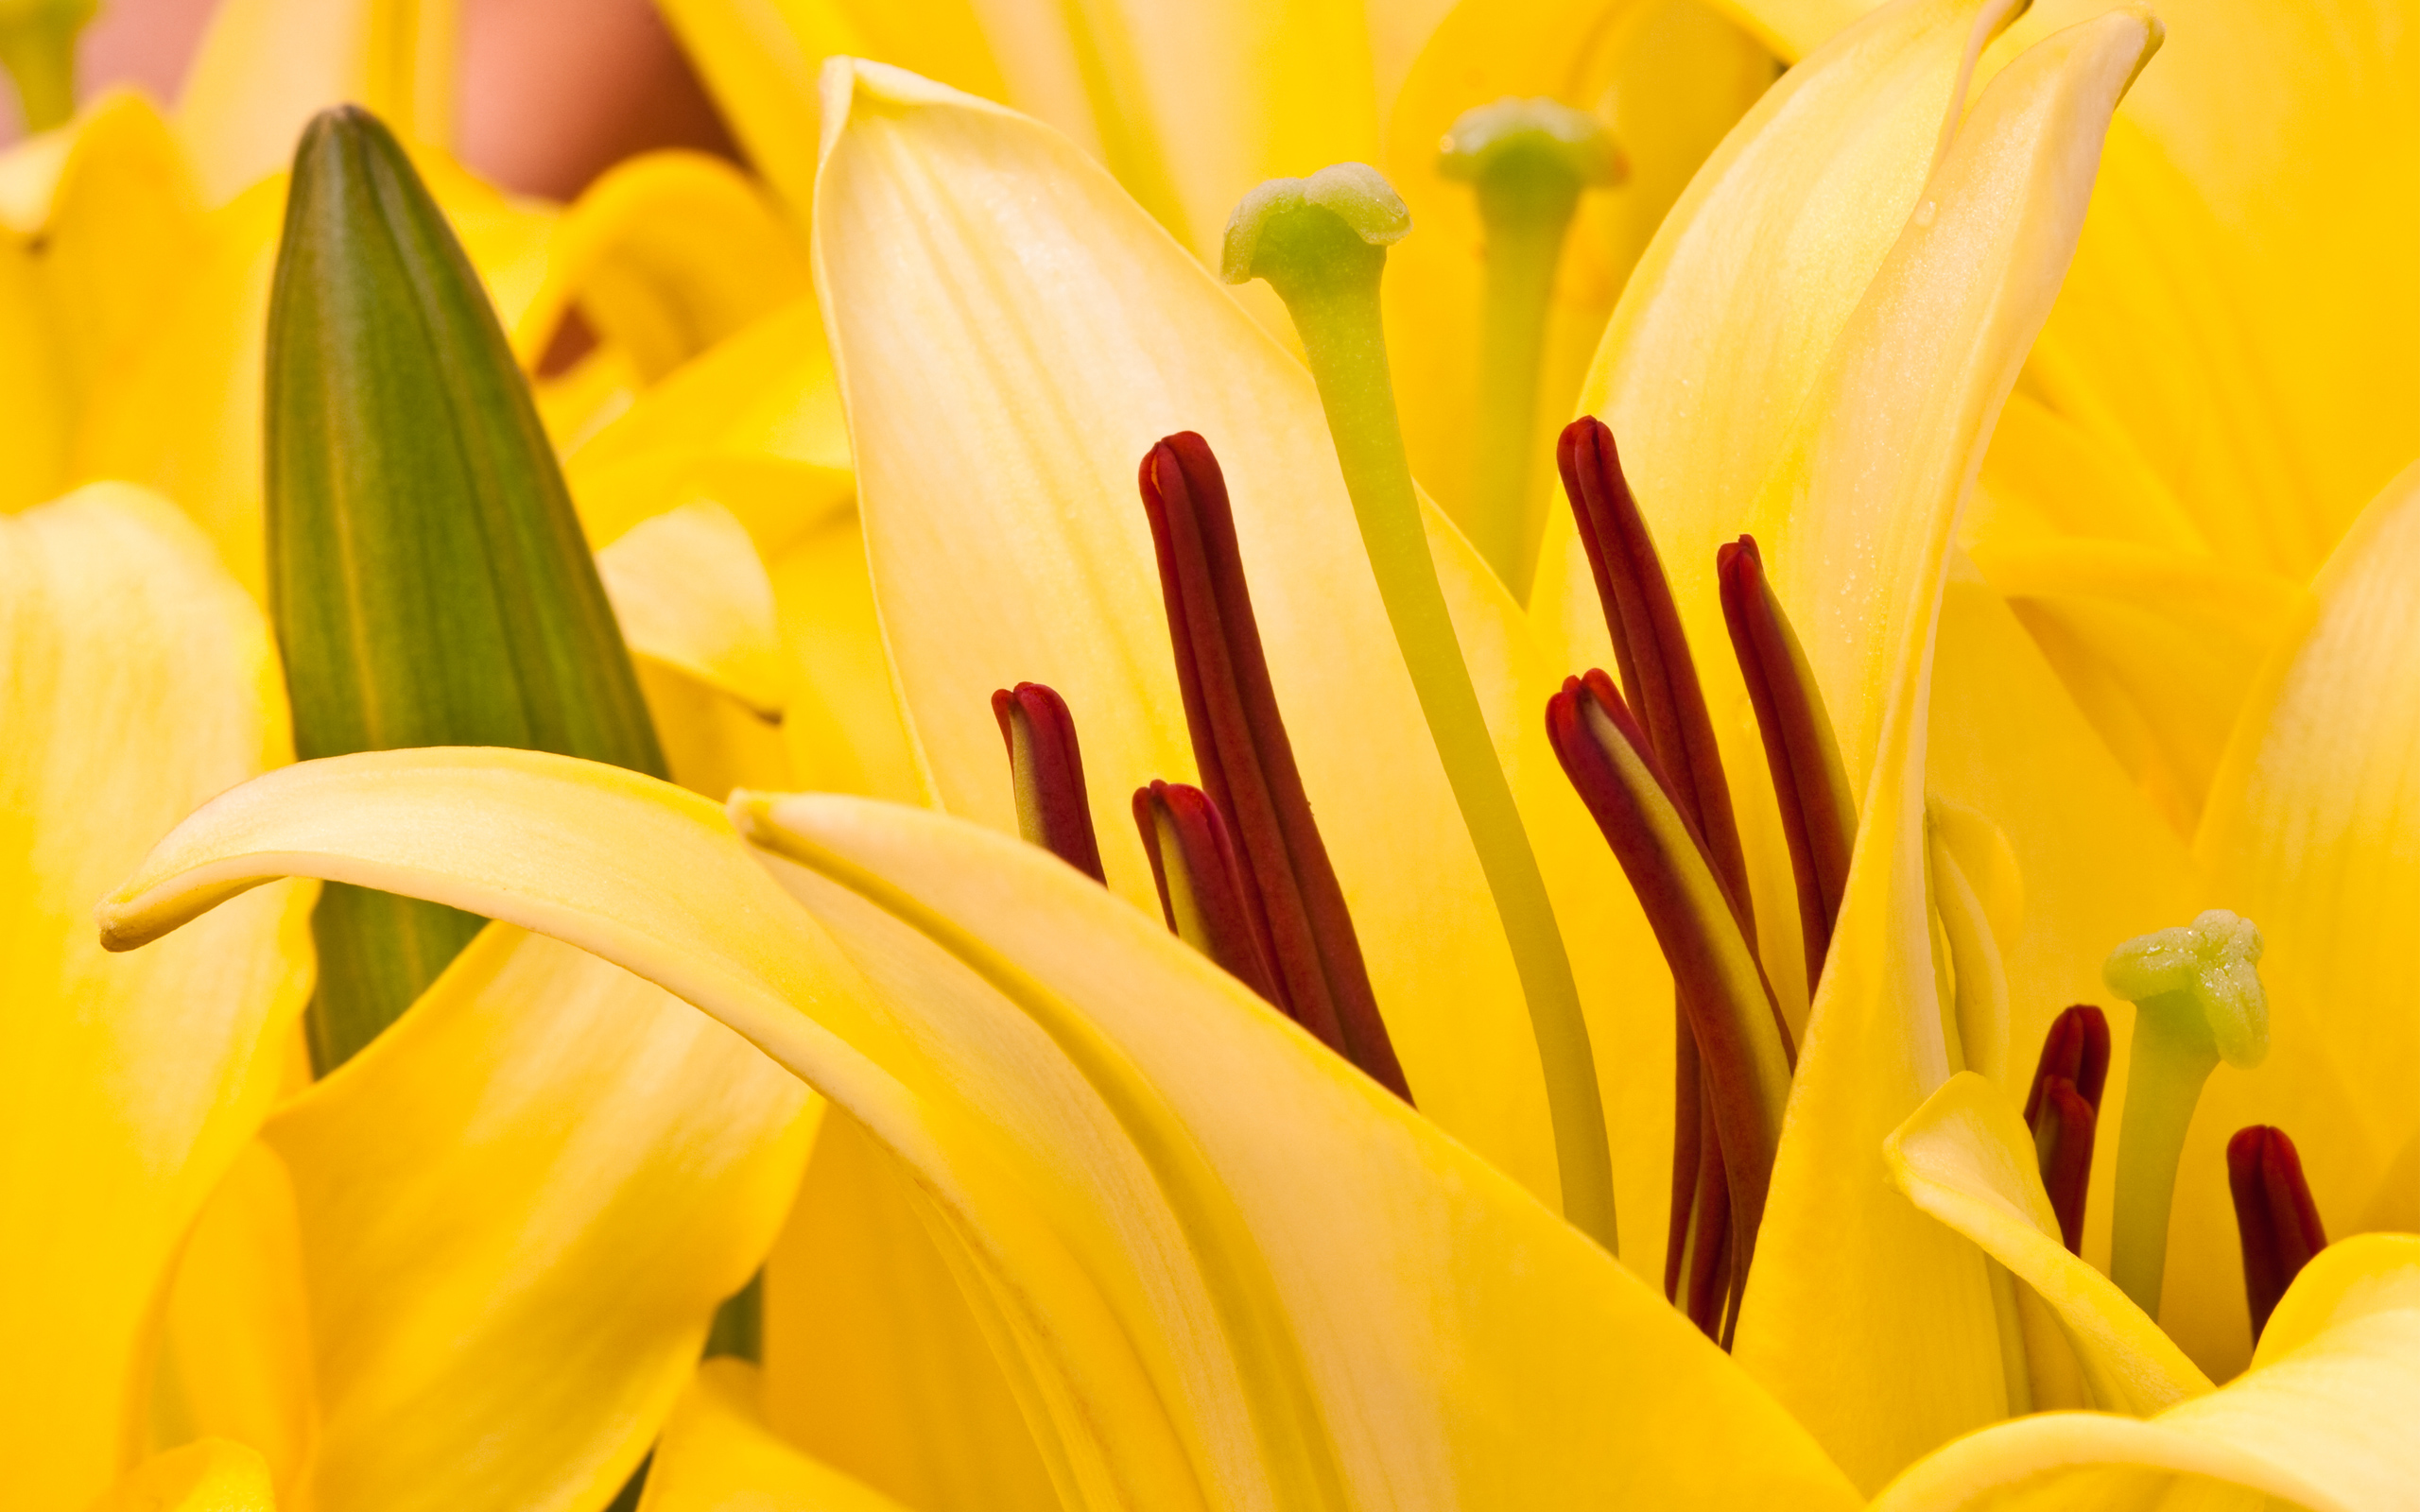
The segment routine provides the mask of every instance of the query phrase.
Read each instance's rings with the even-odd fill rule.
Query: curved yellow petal
[[[1708,4],[1763,40],[1778,59],[1793,63],[1806,57],[1837,34],[1876,7],[1876,0],[1707,0]]]
[[[630,1474],[690,1372],[716,1305],[746,1281],[771,1245],[804,1164],[804,1092],[795,1080],[721,1026],[617,968],[553,940],[492,925],[375,1045],[279,1109],[262,1131],[293,1180],[320,1405],[311,1500],[324,1506],[420,1508],[600,1505]]]
[[[95,946],[89,909],[164,825],[216,792],[290,757],[285,698],[265,623],[192,528],[164,502],[125,486],[99,486],[0,523],[0,1035],[9,1087],[0,1110],[0,1228],[16,1237],[0,1251],[0,1355],[18,1366],[0,1374],[0,1425],[13,1494],[36,1505],[78,1505],[114,1479],[143,1426],[142,1381],[157,1297],[188,1223],[268,1108],[282,1065],[278,1053],[310,988],[309,888],[273,888],[157,956],[110,958]]]
[[[1350,1505],[1514,1507],[1568,1501],[1755,1498],[1806,1506],[1847,1505],[1851,1493],[1808,1440],[1680,1316],[1601,1252],[1143,916],[1022,841],[925,812],[831,797],[766,800],[743,811],[761,835],[802,864],[774,869],[887,997],[879,1013],[832,974],[831,946],[693,799],[624,771],[527,753],[415,750],[295,766],[223,798],[169,838],[103,916],[119,944],[149,937],[277,870],[302,868],[431,895],[559,931],[709,1005],[865,1121],[983,1241],[1028,1358],[1051,1368],[1045,1395],[1108,1356],[1080,1315],[1033,1304],[1066,1301],[1031,1233],[993,1228],[1011,1212],[970,1208],[961,1176],[983,1150],[1031,1193],[1022,1211],[1078,1241],[1186,1439],[1178,1479],[1219,1503],[1271,1495],[1269,1432],[1324,1439]],[[1246,1417],[1234,1395],[1246,1351],[1232,1308],[1270,1305],[1319,1407],[1314,1419]],[[1224,1206],[1243,1229],[1177,1224],[1176,1211]],[[1149,1400],[1078,1400],[1131,1424]],[[1240,1298],[1207,1284],[1221,1272],[1244,1285]]]
[[[350,100],[365,105],[405,137],[442,146],[453,139],[458,0],[232,0],[218,7],[188,70],[177,108],[179,128],[194,156],[204,192],[214,203],[229,199],[262,178],[286,167],[303,125],[320,110]]]
[[[2097,1405],[2144,1417],[2210,1390],[2210,1382],[2105,1276],[2066,1249],[2039,1175],[2033,1139],[2006,1094],[1974,1072],[1962,1072],[1943,1084],[1887,1141],[1883,1152],[1894,1184],[1919,1208],[1973,1241],[2054,1309],[2078,1354]]]
[[[88,1512],[274,1512],[276,1502],[267,1469],[259,1454],[243,1445],[219,1438],[205,1438],[147,1458],[88,1505]]]
[[[768,715],[777,715],[786,701],[780,662],[781,649],[772,586],[747,531],[726,507],[703,500],[646,520],[596,554],[597,568],[631,651],[686,672]]]
[[[738,1506],[771,1512],[902,1512],[901,1504],[792,1447],[769,1428],[759,1400],[763,1387],[757,1368],[742,1361],[722,1357],[701,1363],[667,1420],[654,1452],[637,1512],[727,1512]]]
[[[2268,944],[2260,970],[2271,999],[2273,1055],[2257,1071],[2214,1076],[2187,1147],[2171,1245],[2224,1243],[2234,1230],[2220,1149],[2238,1126],[2261,1122],[2284,1127],[2296,1143],[2318,1208],[2329,1232],[2420,1228],[2420,1132],[2408,1091],[2420,1071],[2420,998],[2398,946],[2420,894],[2410,753],[2420,735],[2420,625],[2408,588],[2420,564],[2420,472],[2409,472],[2383,492],[2342,543],[2313,588],[2314,601],[2260,675],[2218,777],[2195,850],[2214,876],[2212,899],[2256,920]],[[2199,1358],[2238,1363],[2249,1342],[2242,1294],[2232,1274],[2211,1277],[2165,1305],[2171,1328]]]
[[[869,576],[866,549],[858,512],[853,507],[825,519],[770,563],[786,651],[793,680],[782,731],[798,784],[807,789],[851,792],[906,802],[929,803],[931,787],[914,748]]]
[[[1559,1191],[1536,1053],[1509,949],[1381,608],[1310,379],[1102,172],[1046,128],[891,69],[836,64],[816,243],[820,281],[850,415],[875,600],[920,760],[943,808],[1013,832],[1011,789],[988,696],[1024,679],[1056,687],[1073,710],[1111,886],[1145,910],[1158,905],[1127,800],[1137,785],[1194,777],[1153,553],[1133,476],[1142,455],[1163,434],[1197,429],[1221,455],[1258,620],[1296,755],[1352,911],[1388,1028],[1422,1109],[1536,1193]],[[1449,526],[1431,539],[1500,746],[1559,806],[1531,824],[1585,836],[1588,825],[1556,771],[1538,712],[1552,683],[1509,601]],[[1555,891],[1578,961],[1619,885],[1601,848],[1573,850],[1599,885]]]
[[[2176,1504],[2163,1497],[2207,1498],[2192,1504],[2261,1505],[2260,1497],[2329,1511],[2406,1506],[2420,1477],[2420,1441],[2409,1430],[2420,1401],[2420,1237],[2364,1233],[2329,1247],[2306,1267],[2273,1316],[2288,1319],[2289,1334],[2265,1339],[2254,1370],[2221,1389],[2143,1420],[2086,1414],[2048,1413],[2000,1425],[1949,1446],[1909,1470],[1873,1503],[1876,1512],[1944,1512],[1965,1507],[2016,1508]],[[2226,1500],[2220,1487],[2235,1488],[2242,1501]]]
[[[1926,691],[1952,524],[2002,401],[2057,288],[2089,197],[2100,132],[2159,31],[2145,14],[2120,10],[2051,37],[2001,72],[1961,125],[1909,225],[1843,330],[1832,371],[1812,395],[1806,430],[1769,480],[1751,523],[1823,686],[1853,781],[1869,772],[1849,889],[1803,1043],[1757,1255],[1737,1330],[1737,1356],[1821,1436],[1852,1476],[1874,1486],[1928,1448],[2007,1411],[1993,1310],[1980,1260],[1888,1193],[1880,1167],[1883,1138],[1956,1069],[1935,985],[1925,875],[1923,808]]]
[[[1000,1354],[1016,1347],[976,1310],[947,1251],[942,1219],[908,1169],[843,1111],[826,1109],[793,1212],[766,1266],[762,1406],[765,1420],[792,1445],[912,1506],[931,1512],[1054,1512],[1061,1504]]]
[[[597,179],[560,218],[550,240],[544,282],[522,307],[511,329],[515,354],[525,367],[534,367],[574,302],[599,339],[628,351],[644,379],[652,381],[772,311],[809,295],[804,251],[759,191],[736,168],[700,153],[665,150],[624,161]]]

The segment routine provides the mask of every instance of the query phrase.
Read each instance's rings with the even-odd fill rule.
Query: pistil
[[[68,122],[74,115],[77,49],[79,33],[97,12],[97,0],[15,0],[0,7],[0,66],[6,66],[17,89],[24,124],[29,132],[46,130]]]
[[[1268,964],[1267,921],[1256,898],[1243,884],[1241,867],[1227,825],[1217,804],[1201,788],[1156,781],[1132,795],[1133,815],[1150,864],[1167,928],[1273,1005],[1280,1004]]]
[[[2079,1255],[2098,1117],[2110,1057],[2110,1041],[2105,1017],[2096,1005],[2077,1005],[2064,1010],[2048,1031],[2025,1108],[2025,1120],[2034,1134],[2041,1176],[2066,1247]]]
[[[2173,1187],[2183,1142],[2203,1085],[2221,1060],[2243,1070],[2258,1065],[2268,1051],[2266,998],[2256,969],[2263,949],[2257,929],[2248,920],[2223,910],[2211,910],[2187,925],[2155,932],[2118,946],[2104,965],[2104,981],[2137,1005],[2117,1167],[2111,1276],[2148,1314],[2157,1318]]]
[[[1028,681],[993,693],[992,706],[1002,733],[1011,765],[1020,833],[1098,882],[1106,882],[1092,818],[1073,717],[1063,697],[1049,686]]]
[[[2230,1187],[2238,1221],[2252,1332],[2256,1343],[2276,1305],[2305,1264],[2328,1244],[2293,1143],[2281,1129],[2256,1125],[2237,1132],[2227,1149]]]
[[[1621,158],[1599,120],[1550,98],[1506,98],[1467,112],[1454,123],[1442,146],[1439,166],[1443,177],[1471,183],[1485,232],[1484,296],[1474,408],[1472,493],[1462,520],[1474,543],[1515,597],[1527,597],[1544,522],[1542,499],[1532,499],[1530,467],[1549,303],[1563,248],[1582,191],[1619,180]]]
[[[1537,860],[1495,752],[1437,578],[1394,404],[1378,299],[1387,247],[1409,232],[1409,213],[1382,177],[1366,165],[1342,163],[1304,180],[1271,180],[1246,195],[1228,225],[1222,270],[1231,284],[1265,277],[1288,304],[1310,364],[1377,588],[1456,800],[1494,898],[1527,998],[1547,1091],[1565,1218],[1609,1248],[1616,1246],[1614,1198],[1603,1109],[1577,987]]]
[[[1274,694],[1244,574],[1223,473],[1203,438],[1189,432],[1166,438],[1146,454],[1139,485],[1155,542],[1179,682],[1203,792],[1234,829],[1235,852],[1245,889],[1257,902],[1273,999],[1283,1010],[1409,1102],[1410,1094],[1375,1002],[1350,914],[1310,808]]]
[[[1726,625],[1757,722],[1793,868],[1809,1000],[1814,997],[1844,893],[1858,822],[1854,799],[1824,700],[1803,649],[1763,573],[1760,554],[1752,536],[1718,548],[1718,576]]]

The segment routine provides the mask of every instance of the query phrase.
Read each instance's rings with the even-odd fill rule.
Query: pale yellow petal
[[[1962,124],[1916,212],[1841,334],[1833,369],[1814,392],[1805,433],[1775,471],[1750,520],[1824,691],[1853,781],[1868,771],[1849,889],[1803,1044],[1757,1253],[1737,1332],[1737,1357],[1813,1429],[1854,1479],[1875,1486],[1922,1452],[2008,1410],[1994,1314],[1980,1258],[1886,1190],[1882,1140],[1956,1069],[1934,978],[1925,873],[1923,806],[1926,693],[1951,527],[1998,409],[2057,289],[2090,193],[2099,140],[2118,99],[2159,36],[2145,14],[2119,11],[2049,38],[1999,74]]]
[[[552,940],[499,924],[483,933],[395,1025],[354,1059],[278,1110],[263,1131],[293,1179],[321,1410],[310,1500],[319,1506],[408,1509],[598,1506],[627,1479],[692,1369],[716,1304],[748,1280],[779,1229],[805,1159],[804,1090],[727,1029],[619,969]]]
[[[762,1414],[784,1438],[839,1470],[925,1512],[1053,1512],[1060,1504],[1015,1390],[996,1352],[1015,1346],[977,1314],[950,1256],[944,1218],[916,1186],[914,1175],[844,1112],[831,1108],[824,1115],[797,1203],[766,1267]]]
[[[276,1502],[262,1457],[246,1446],[222,1439],[205,1438],[148,1458],[88,1505],[88,1512],[274,1512]]]
[[[901,1504],[792,1447],[767,1425],[759,1399],[764,1388],[757,1368],[737,1359],[720,1358],[702,1363],[670,1416],[655,1450],[637,1512],[902,1512]]]
[[[458,0],[232,0],[218,7],[188,70],[178,104],[178,125],[195,159],[204,191],[214,202],[229,199],[263,177],[286,167],[302,127],[320,109],[350,101],[365,105],[404,136],[441,146],[452,141]]]
[[[1011,789],[989,695],[1024,679],[1056,687],[1073,711],[1111,887],[1155,915],[1156,896],[1129,810],[1135,786],[1194,778],[1150,539],[1134,481],[1138,461],[1161,435],[1197,429],[1220,455],[1272,677],[1309,795],[1348,900],[1388,1028],[1422,1109],[1538,1194],[1558,1192],[1544,1089],[1510,951],[1383,614],[1310,379],[1108,178],[1046,128],[894,71],[862,63],[835,73],[817,237],[819,276],[850,414],[875,600],[922,764],[943,808],[1013,832]],[[1504,612],[1471,655],[1482,685],[1507,685],[1525,632]],[[1579,959],[1595,941],[1583,921],[1622,889],[1606,867],[1596,893],[1557,893]],[[1516,765],[1552,771],[1537,701],[1511,710],[1500,737],[1530,751]],[[1492,602],[1468,547],[1450,538],[1440,564],[1466,609]],[[1585,829],[1565,792],[1557,819]]]
[[[1876,8],[1876,0],[1707,0],[1708,4],[1755,34],[1784,61],[1794,63],[1813,52],[1839,32]]]
[[[138,1438],[148,1403],[140,1393],[157,1297],[187,1224],[268,1107],[283,1062],[277,1053],[310,988],[309,888],[271,888],[159,955],[111,958],[95,948],[91,907],[163,829],[216,792],[289,758],[285,702],[265,623],[192,528],[163,500],[111,485],[0,522],[0,1028],[9,1090],[0,1102],[0,1418],[13,1494],[35,1505],[78,1505],[111,1484]]]
[[[777,715],[786,701],[773,589],[747,531],[726,507],[701,501],[644,521],[596,554],[597,569],[631,650],[682,670],[768,715]]]
[[[2052,1307],[2079,1357],[2097,1406],[2145,1417],[2209,1390],[2210,1383],[2108,1278],[2066,1249],[2039,1175],[2034,1142],[2006,1093],[1975,1073],[1964,1071],[1942,1085],[1885,1143],[1885,1159],[1895,1185],[1919,1208],[1973,1241]]]
[[[2409,589],[2420,562],[2420,472],[2408,472],[2375,502],[2313,586],[2317,605],[2287,634],[2258,681],[2218,779],[2196,850],[2214,874],[2213,900],[2256,920],[2268,946],[2260,969],[2271,1001],[2273,1054],[2256,1071],[2215,1075],[2187,1143],[2170,1246],[2224,1244],[2234,1233],[2221,1149],[2236,1128],[2254,1123],[2276,1124],[2293,1139],[2328,1232],[2420,1228],[2420,1127],[2409,1091],[2420,1071],[2420,999],[2404,948],[2420,887],[2411,752],[2420,734],[2420,624]],[[2240,1362],[2249,1342],[2241,1293],[2222,1265],[2197,1279],[2170,1265],[2185,1293],[2165,1301],[2164,1315],[2188,1349],[2216,1366]]]
[[[859,515],[852,508],[831,516],[771,562],[785,650],[793,679],[782,732],[799,785],[809,789],[852,792],[906,802],[928,802],[932,785],[914,749],[873,596]]]
[[[1145,918],[1024,842],[923,811],[821,796],[744,808],[760,835],[809,868],[774,866],[893,1007],[880,1013],[841,987],[808,916],[762,900],[773,884],[679,791],[623,771],[525,752],[415,751],[337,759],[290,769],[223,798],[170,839],[104,916],[120,943],[148,936],[274,870],[296,867],[424,893],[558,930],[697,996],[809,1077],[911,1163],[983,1261],[1046,1395],[1098,1382],[1115,1359],[1061,1278],[1037,1221],[1083,1254],[1183,1448],[1156,1505],[1256,1503],[1283,1488],[1355,1506],[1495,1506],[1688,1498],[1844,1506],[1850,1493],[1807,1439],[1664,1301],[1500,1177]],[[1052,1410],[1084,1485],[1152,1446],[1082,1441],[1110,1426]],[[1018,1209],[969,1206],[981,1157],[1014,1174],[1030,1195]],[[1150,1399],[1058,1398],[1139,1428]],[[1266,1411],[1297,1390],[1320,1404],[1310,1418]],[[1316,1489],[1321,1445],[1341,1486]]]
[[[2420,1404],[2420,1237],[2365,1233],[2330,1247],[2308,1265],[2279,1308],[2255,1368],[2228,1385],[2145,1420],[2059,1412],[2019,1419],[1959,1441],[1914,1467],[1876,1502],[1876,1512],[2193,1505],[2256,1508],[2281,1503],[2330,1512],[2406,1507],[2420,1478],[2420,1439],[2409,1431]]]

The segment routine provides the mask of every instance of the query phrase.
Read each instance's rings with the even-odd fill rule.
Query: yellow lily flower
[[[1032,851],[947,820],[833,799],[736,801],[734,816],[798,902],[783,900],[704,807],[646,780],[547,758],[429,751],[316,763],[232,795],[177,836],[105,916],[128,944],[284,869],[434,896],[555,932],[679,989],[813,1079],[916,1177],[1011,1367],[1060,1492],[1075,1501],[1541,1499],[1714,1474],[1840,1502],[1958,1433],[2023,1408],[1988,1266],[1892,1186],[1884,1141],[1987,1035],[1979,1005],[1935,983],[1927,872],[1938,864],[1995,885],[1989,833],[1929,816],[1922,782],[1930,650],[1957,504],[2081,227],[2098,131],[2155,36],[2137,14],[2103,16],[2009,62],[1947,133],[1939,116],[2000,15],[1915,3],[1879,16],[1796,74],[1693,189],[1608,363],[1638,362],[1659,331],[1671,374],[1720,365],[1761,428],[1714,465],[1781,464],[1753,513],[1780,562],[1850,553],[1882,567],[1845,583],[1783,576],[1869,800],[1833,957],[1811,1017],[1735,1366],[1531,1203],[1557,1200],[1531,1070],[1492,1047],[1520,1026],[1423,1025],[1440,991],[1495,952],[1452,846],[1402,827],[1440,811],[1435,771],[1373,733],[1407,717],[1357,573],[1302,379],[1073,148],[999,111],[870,64],[835,72],[817,246],[863,486],[875,583],[921,754],[943,801],[1004,827],[1008,795],[981,690],[1035,672],[1071,691],[1096,770],[1184,772],[1133,517],[1112,512],[1128,455],[1173,420],[1233,433],[1239,530],[1300,747],[1357,914],[1409,922],[1364,928],[1424,1120],[1366,1086],[1127,909]],[[1571,1460],[1545,1415],[1618,1386],[1564,1346],[1592,1326],[1687,1373],[1669,1394],[1705,1394],[1699,1432],[1754,1436],[1762,1448],[1682,1468],[1653,1435],[1621,1439],[1619,1470]],[[1496,1265],[1358,1228],[1370,1195],[1314,1157],[1352,1148],[1356,1180],[1379,1181],[1399,1138],[1422,1153],[1381,1206],[1391,1221],[1484,1193],[1489,1232],[1530,1248],[1525,1287],[1591,1258],[1528,1324],[1461,1335],[1463,1311],[1495,1306]],[[1859,240],[1867,264],[1819,262],[1801,302],[1731,273],[1760,243],[1729,231],[1834,200],[1847,226],[1904,193],[1905,231]],[[1517,772],[1544,765],[1518,723],[1524,624],[1452,532],[1431,527],[1465,641],[1495,703],[1516,706],[1496,738]],[[1548,866],[1567,919],[1618,893],[1572,887],[1604,867],[1578,847]],[[1593,1004],[1598,1021],[1648,1044],[1661,989]],[[1443,1400],[1511,1404],[1425,1432],[1440,1383],[1413,1359],[1453,1361]],[[1810,1401],[1801,1364],[1824,1346],[1854,1408]],[[1822,1261],[1846,1252],[1853,1277],[1821,1290],[1866,1339],[1814,1313]],[[1139,902],[1142,867],[1110,825],[1112,886]],[[1760,350],[1721,338],[1777,309],[1804,312]],[[1688,341],[1675,289],[1717,310],[1712,340]],[[1673,1432],[1654,1401],[1591,1419]],[[1532,815],[1575,816],[1559,788],[1521,786]],[[2077,1326],[2140,1345],[2111,1302]],[[668,898],[645,880],[671,859],[695,885]],[[1806,1418],[1837,1470],[1751,1380]],[[1434,1126],[1522,1175],[1528,1197]],[[458,844],[510,815],[515,844]],[[940,348],[903,335],[938,326],[962,337]],[[1550,1376],[1552,1405],[1513,1395]]]

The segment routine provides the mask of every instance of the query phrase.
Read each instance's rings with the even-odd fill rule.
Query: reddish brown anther
[[[1757,722],[1793,868],[1809,997],[1818,984],[1846,885],[1857,823],[1855,805],[1822,696],[1794,632],[1764,576],[1760,555],[1752,536],[1718,548],[1717,576],[1729,635]]]
[[[1012,689],[995,690],[991,702],[1008,749],[1021,833],[1027,840],[1048,850],[1098,883],[1106,880],[1090,812],[1074,721],[1063,697],[1048,685],[1022,681]]]
[[[2230,1186],[2236,1210],[2253,1336],[2256,1342],[2276,1305],[2305,1264],[2328,1244],[2293,1143],[2281,1129],[2255,1125],[2239,1130],[2229,1143],[2227,1153]]]
[[[2066,1249],[2080,1255],[2098,1111],[2065,1076],[2050,1076],[2039,1088],[2040,1102],[2037,1116],[2031,1121],[2040,1173]]]
[[[2023,1113],[2030,1126],[2034,1125],[2044,1097],[2046,1084],[2054,1077],[2064,1079],[2097,1113],[2101,1100],[2109,1066],[2111,1040],[2105,1014],[2096,1005],[2078,1003],[2062,1011],[2048,1032]]]
[[[2079,1255],[2098,1116],[2109,1063],[2110,1040],[2105,1015],[2094,1005],[2078,1004],[2063,1010],[2048,1031],[2023,1113],[2034,1136],[2040,1173],[2066,1247]]]
[[[1558,466],[1597,588],[1627,698],[1635,710],[1676,806],[1695,831],[1753,949],[1754,926],[1744,862],[1720,761],[1691,654],[1656,550],[1622,471],[1611,429],[1593,417],[1582,417],[1564,428],[1558,444]],[[1719,1252],[1730,1227],[1728,1213],[1701,1209],[1702,1196],[1724,1203],[1724,1183],[1703,1179],[1705,1168],[1720,1169],[1713,1147],[1689,1148],[1708,1125],[1695,1112],[1703,1098],[1695,1083],[1703,1074],[1686,1006],[1676,1002],[1674,1168],[1666,1269],[1666,1293],[1712,1333],[1715,1324],[1686,1300],[1696,1290],[1684,1274],[1685,1256]]]
[[[1156,781],[1133,793],[1132,811],[1151,868],[1168,929],[1271,1004],[1277,1001],[1267,965],[1264,921],[1249,903],[1229,830],[1216,804],[1200,788]]]
[[[1187,431],[1162,439],[1142,459],[1139,485],[1156,547],[1178,677],[1203,790],[1230,824],[1249,905],[1258,913],[1275,1002],[1292,1018],[1388,1088],[1409,1100],[1408,1085],[1378,1010],[1345,900],[1312,815],[1275,697],[1251,602],[1222,472],[1204,438]]]

